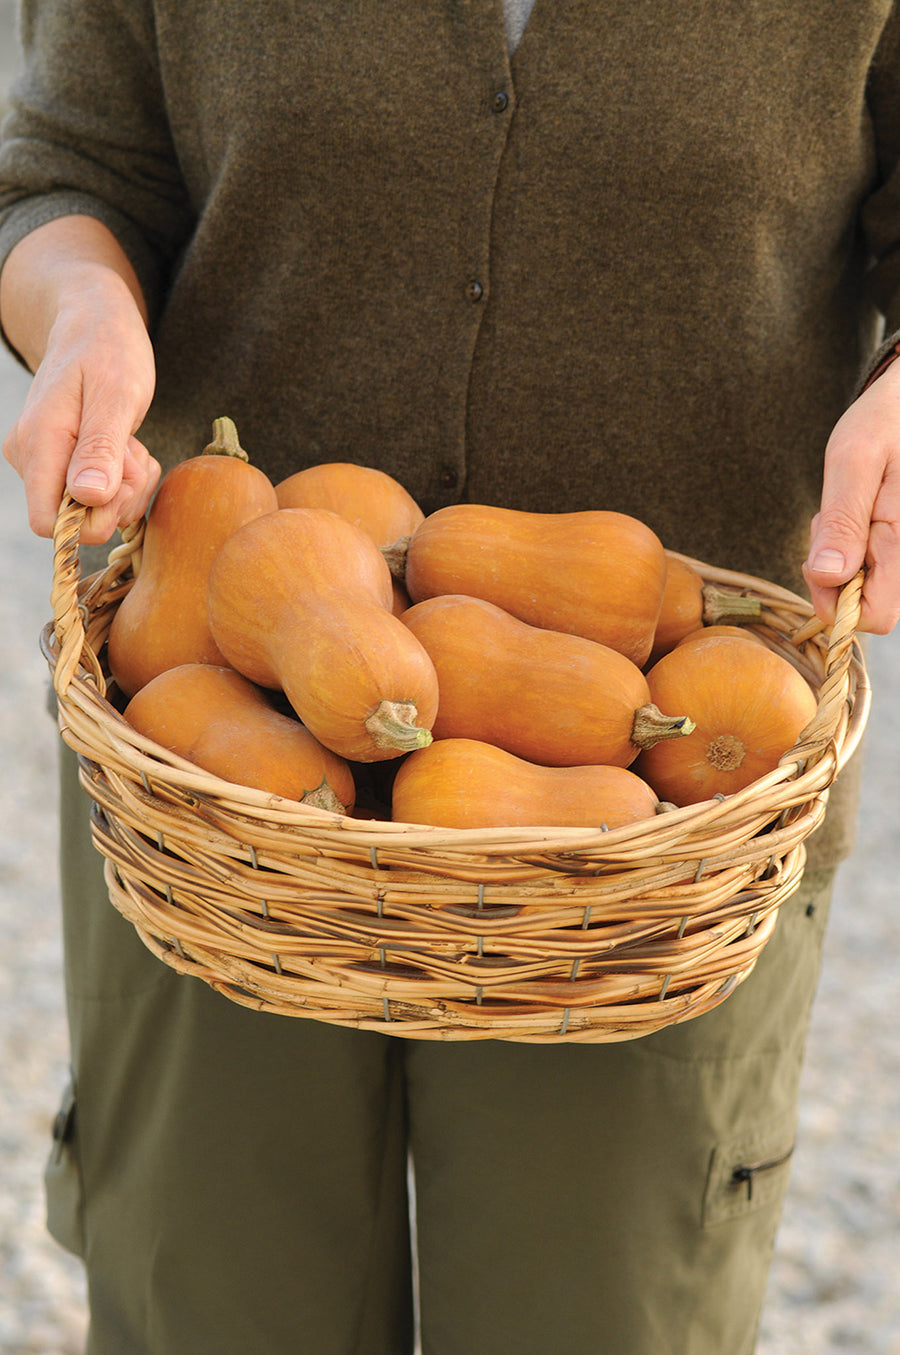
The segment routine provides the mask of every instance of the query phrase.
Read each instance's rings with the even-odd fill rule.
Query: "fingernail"
[[[817,553],[813,560],[812,565],[815,570],[825,573],[841,574],[845,567],[845,557],[841,552],[835,549],[823,549]]]
[[[102,470],[95,468],[84,468],[72,482],[72,488],[79,489],[92,489],[103,490],[107,488],[109,483],[107,475]]]

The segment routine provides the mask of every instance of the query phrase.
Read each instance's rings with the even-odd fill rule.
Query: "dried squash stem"
[[[235,422],[226,415],[215,419],[213,423],[213,439],[203,450],[203,455],[223,455],[235,457],[245,461],[249,460],[248,453],[241,447]]]
[[[666,716],[654,703],[648,703],[636,710],[632,727],[631,740],[640,750],[645,750],[664,740],[690,735],[695,728],[695,723],[687,716]]]
[[[762,607],[761,598],[727,592],[710,585],[705,585],[702,590],[703,606],[703,625],[724,624],[733,624],[760,618]]]
[[[364,725],[378,747],[395,749],[399,752],[405,752],[428,746],[433,740],[429,730],[416,724],[418,712],[413,703],[382,700],[366,719]]]

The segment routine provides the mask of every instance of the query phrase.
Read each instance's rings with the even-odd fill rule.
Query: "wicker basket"
[[[690,561],[709,583],[760,597],[764,612],[754,631],[798,666],[818,692],[818,714],[779,768],[732,797],[664,813],[639,824],[607,832],[563,829],[444,830],[336,815],[213,778],[134,732],[107,698],[101,654],[114,610],[132,582],[144,525],[110,555],[107,568],[79,582],[77,541],[84,510],[67,499],[58,517],[52,600],[54,618],[41,639],[57,693],[61,736],[80,756],[82,785],[94,801],[91,831],[105,862],[110,898],[154,953],[180,973],[195,975],[243,1006],[415,1038],[598,1042],[630,1039],[710,1011],[746,978],[775,927],[779,906],[799,886],[805,859],[804,841],[822,819],[829,785],[858,742],[868,713],[869,687],[854,633],[859,619],[861,576],[843,590],[834,627],[827,636],[804,600],[771,584]]]

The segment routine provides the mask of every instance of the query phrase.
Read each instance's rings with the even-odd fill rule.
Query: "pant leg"
[[[91,1311],[89,1355],[401,1355],[412,1350],[404,1098],[398,1043],[386,1037],[243,1010],[192,977],[179,976],[150,954],[109,902],[100,878],[101,859],[86,839],[87,796],[73,783],[72,758],[65,752],[63,775],[63,864],[66,973],[76,1096],[48,1175],[49,1221],[62,1242],[81,1251],[86,1263]]]
[[[642,1355],[749,1355],[753,1351],[795,1131],[798,1082],[831,885],[831,872],[822,872],[784,905],[775,932],[749,979],[714,1012],[651,1036],[621,1044],[536,1046],[498,1042],[413,1044],[407,1052],[411,1139],[415,1170],[424,1355]]]

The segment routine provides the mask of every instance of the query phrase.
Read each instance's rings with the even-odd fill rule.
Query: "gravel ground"
[[[900,977],[895,959],[900,862],[896,817],[900,796],[900,683],[900,632],[870,644],[869,665],[875,692],[867,755],[867,774],[857,854],[841,869],[804,1074],[801,1130],[774,1260],[758,1355],[900,1355],[900,1035]],[[67,1061],[55,868],[55,766],[57,734],[45,708],[47,674],[36,640],[49,614],[50,547],[28,533],[19,481],[4,463],[0,467],[0,575],[8,581],[0,596],[0,764],[8,769],[0,784],[0,809],[4,830],[0,844],[0,1355],[82,1355],[85,1324],[84,1286],[80,1268],[44,1231],[41,1173]],[[0,353],[0,435],[5,435],[25,395],[28,381],[8,356]],[[13,57],[10,0],[0,0],[0,84],[4,85]]]
[[[61,957],[56,883],[55,776],[57,734],[46,708],[47,670],[35,640],[49,614],[50,545],[28,533],[19,481],[4,462],[0,474],[0,568],[7,583],[0,593],[0,631],[4,638],[0,668],[0,764],[7,769],[0,782],[0,1003],[0,1355],[77,1355],[83,1349],[84,1289],[79,1265],[44,1233],[41,1173],[49,1142],[49,1128],[65,1079],[67,1044],[60,972]],[[26,390],[26,381],[5,355],[0,366],[0,426],[4,435]]]

